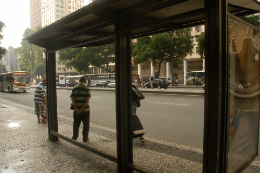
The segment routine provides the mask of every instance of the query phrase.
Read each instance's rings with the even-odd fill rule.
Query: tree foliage
[[[191,37],[189,29],[183,29],[181,30],[173,31],[168,33],[164,33],[152,36],[153,37],[148,37],[138,38],[136,43],[132,52],[134,59],[135,64],[142,63],[148,63],[152,62],[154,67],[157,63],[159,65],[158,74],[158,78],[160,74],[160,67],[163,62],[179,63],[183,58],[185,58],[192,48],[193,47],[191,39]]]
[[[200,56],[201,59],[205,58],[205,34],[203,31],[198,37],[198,52]]]
[[[260,28],[260,16],[258,15],[253,15],[249,16],[245,16],[240,18],[243,19],[245,21],[258,28]]]
[[[1,43],[2,38],[3,40],[3,35],[2,34],[3,30],[5,27],[5,26],[4,22],[0,21],[0,45]],[[3,55],[5,55],[7,52],[7,50],[3,47],[0,46],[0,61],[2,59]]]
[[[115,62],[115,58],[114,54],[115,50],[114,44],[107,44],[109,45],[104,45],[95,47],[79,48],[75,49],[73,48],[66,49],[59,52],[59,60],[63,62],[66,62],[66,67],[68,68],[73,67],[77,72],[82,73],[87,73],[89,68],[89,64],[95,66],[99,68],[103,68],[106,72],[111,72],[111,70],[109,67],[109,63],[111,62]]]
[[[47,76],[46,75],[46,64],[44,63],[39,63],[35,65],[34,70],[34,75],[38,75],[36,76],[41,75],[43,77]]]
[[[32,69],[32,75],[35,74],[37,74],[33,71],[37,68],[34,67],[38,64],[42,64],[45,62],[45,58],[43,57],[45,50],[44,48],[28,43],[28,41],[24,39],[25,38],[43,28],[37,26],[36,30],[31,30],[33,29],[28,28],[24,31],[23,38],[21,44],[21,47],[16,48],[14,49],[14,53],[19,56],[21,57],[16,60],[18,62],[19,66],[20,69],[24,69],[30,73]]]
[[[110,74],[111,70],[109,67],[109,63],[111,63],[115,62],[115,48],[114,44],[106,44],[108,45],[104,45],[95,47],[91,47],[85,48],[88,53],[88,54],[90,57],[90,64],[99,68],[103,68],[108,74],[109,72]]]

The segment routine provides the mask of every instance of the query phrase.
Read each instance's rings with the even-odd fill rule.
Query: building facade
[[[8,52],[4,55],[2,59],[3,65],[5,65],[6,70],[9,72],[18,70],[18,65],[16,61],[15,60],[17,59],[17,55],[15,54],[14,53],[14,48],[11,46],[8,47]]]
[[[42,0],[29,0],[30,2],[30,17],[31,29],[35,30],[38,26],[42,26],[42,10],[41,12],[42,6]]]

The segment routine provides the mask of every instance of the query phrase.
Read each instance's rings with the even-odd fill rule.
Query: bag
[[[154,81],[154,77],[152,75],[151,77],[151,81]]]
[[[144,96],[140,91],[140,90],[133,85],[132,86],[132,102],[139,100],[143,100],[145,97]]]
[[[72,102],[70,108],[72,110],[74,110],[74,106]]]

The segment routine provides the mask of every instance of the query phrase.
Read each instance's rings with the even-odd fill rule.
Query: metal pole
[[[116,35],[115,40],[115,52],[116,86],[116,121],[117,141],[117,145],[118,173],[130,173],[133,171],[125,165],[133,162],[133,157],[132,124],[132,98],[131,75],[131,37],[130,33],[122,34],[119,26],[115,26],[115,31]]]
[[[227,61],[228,57],[227,44],[227,4],[226,0],[214,0],[210,1],[204,1],[205,11],[205,46],[206,44],[205,53],[205,97],[204,120],[204,134],[203,157],[203,173],[225,173],[226,149],[226,142],[227,114],[227,96],[228,98],[227,90]]]
[[[46,73],[47,79],[46,77],[47,85],[47,102],[48,122],[48,128],[49,140],[54,141],[58,140],[58,137],[55,136],[50,133],[51,130],[57,132],[58,132],[58,128],[57,109],[57,101],[56,82],[56,65],[55,52],[48,53],[48,51],[46,48]]]

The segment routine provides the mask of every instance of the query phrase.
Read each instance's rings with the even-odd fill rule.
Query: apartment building
[[[5,67],[8,72],[13,71],[19,70],[18,69],[18,65],[16,61],[15,60],[17,59],[17,55],[15,54],[14,53],[14,48],[11,46],[8,47],[8,52],[3,56],[2,61],[3,65],[5,65]]]

